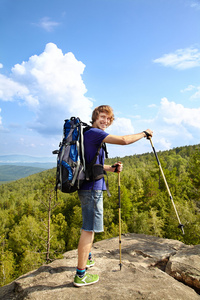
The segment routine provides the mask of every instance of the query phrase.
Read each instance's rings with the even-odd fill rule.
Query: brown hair
[[[112,124],[114,120],[114,116],[113,109],[108,105],[103,105],[96,107],[93,111],[92,115],[92,119],[91,123],[93,124],[97,119],[99,115],[99,113],[103,112],[108,114],[110,117],[110,125]]]

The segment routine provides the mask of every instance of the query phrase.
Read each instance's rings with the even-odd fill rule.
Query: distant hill
[[[40,157],[25,155],[21,155],[18,154],[14,155],[0,155],[0,163],[13,163],[20,162],[27,163],[32,162],[30,163],[37,162],[55,162],[56,160],[56,155],[51,154],[53,155],[50,157]]]
[[[41,172],[45,170],[45,168],[32,167],[28,166],[24,166],[8,165],[0,165],[0,181],[1,183],[6,182],[14,181],[28,176],[33,174]]]
[[[56,162],[57,156],[52,154],[52,156],[48,157],[36,157],[25,155],[0,155],[0,183],[5,182],[17,180],[42,171],[51,169],[56,167]],[[167,151],[159,151],[157,155],[161,157],[159,158],[163,158],[167,155],[171,159],[171,165],[173,160],[174,166],[179,167],[180,161],[180,157],[184,158],[186,162],[192,153],[193,153],[194,149],[199,149],[200,145],[198,145],[178,147]],[[151,159],[155,160],[153,153],[149,154],[148,153],[144,154],[124,157],[123,160],[131,160],[133,165],[140,164],[140,161],[144,161],[146,159]],[[115,159],[109,158],[111,159],[107,159],[106,164],[111,164],[115,162]],[[167,167],[169,163],[169,158],[166,166]],[[176,156],[178,154],[179,161]]]
[[[0,155],[0,166],[5,165],[11,165],[27,167],[40,168],[44,169],[48,169],[52,168],[56,166],[56,155],[52,155],[52,157],[36,157],[25,155]]]

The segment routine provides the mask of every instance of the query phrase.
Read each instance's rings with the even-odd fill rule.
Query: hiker
[[[95,232],[103,232],[103,191],[106,190],[106,185],[103,177],[102,179],[95,181],[84,182],[78,192],[79,198],[81,202],[83,223],[78,248],[78,263],[75,277],[74,278],[74,286],[84,286],[96,283],[99,279],[100,276],[86,273],[86,268],[89,268],[93,266],[95,262],[92,258],[91,250]],[[108,105],[102,105],[96,108],[95,108],[92,114],[92,127],[84,133],[84,143],[86,164],[91,162],[101,143],[104,142],[110,144],[126,145],[131,144],[147,136],[145,132],[121,136],[113,135],[106,133],[105,130],[114,122],[114,116],[112,108]],[[123,167],[122,162],[117,162],[112,166],[104,165],[104,151],[102,147],[97,158],[96,164],[102,164],[105,171],[116,172],[118,173],[122,171]],[[145,131],[152,137],[153,133],[149,128]]]

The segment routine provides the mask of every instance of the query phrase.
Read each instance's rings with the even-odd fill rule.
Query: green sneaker
[[[93,284],[99,281],[99,277],[100,276],[96,275],[85,273],[84,277],[82,278],[80,278],[77,274],[74,278],[74,286],[81,287],[81,286],[85,286]]]
[[[86,268],[89,268],[95,265],[95,263],[93,259],[89,260],[89,258],[87,261]]]

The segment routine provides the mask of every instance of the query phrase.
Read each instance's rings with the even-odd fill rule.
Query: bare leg
[[[82,230],[79,242],[78,249],[78,267],[79,269],[83,269],[86,268],[87,258],[88,260],[89,253],[91,250],[94,237],[94,232],[90,232],[88,231]]]

